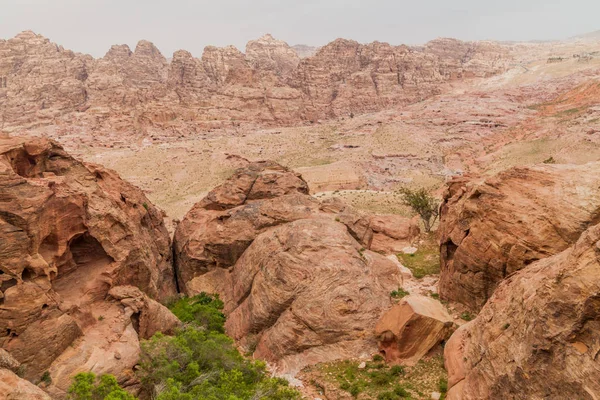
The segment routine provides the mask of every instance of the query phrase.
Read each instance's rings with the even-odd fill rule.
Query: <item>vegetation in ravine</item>
[[[413,254],[398,254],[397,257],[400,262],[412,272],[414,277],[418,279],[422,278],[428,275],[440,274],[440,260],[439,249],[435,235],[432,233],[427,235],[423,235],[423,243],[418,246],[418,250]]]
[[[376,355],[372,361],[366,363],[364,368],[360,368],[360,361],[347,360],[329,363],[308,367],[306,371],[315,378],[309,383],[325,395],[335,388],[346,392],[350,396],[359,400],[373,400],[430,399],[433,392],[440,392],[443,399],[447,388],[446,373],[443,364],[442,355],[429,357],[419,361],[414,367],[392,366],[385,365],[384,360]]]
[[[152,398],[158,400],[292,400],[301,398],[299,393],[288,385],[287,380],[270,377],[263,362],[249,360],[240,355],[232,340],[224,334],[225,317],[222,312],[223,304],[217,297],[203,294],[190,298],[185,298],[175,301],[169,308],[185,324],[173,337],[158,333],[149,340],[141,342],[142,351],[138,374],[144,391]],[[78,374],[69,390],[71,400],[129,400],[135,397],[116,397],[125,395],[111,375],[100,376],[100,384],[95,383],[95,377],[91,374]],[[115,382],[113,393],[98,389],[103,381]]]

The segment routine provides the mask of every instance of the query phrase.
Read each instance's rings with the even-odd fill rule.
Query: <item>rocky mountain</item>
[[[287,44],[268,35],[248,43],[245,54],[231,46],[223,48],[207,47],[199,60],[186,51],[176,51],[170,63],[151,42],[140,41],[133,52],[125,45],[113,46],[104,57],[97,59],[67,50],[32,32],[23,32],[14,38],[0,41],[0,130],[10,132],[49,124],[64,123],[80,125],[93,130],[142,131],[152,126],[181,131],[231,125],[233,120],[264,124],[287,124],[379,110],[394,105],[413,103],[440,92],[442,84],[455,80],[493,75],[504,70],[510,58],[503,47],[489,42],[467,43],[449,39],[439,39],[421,47],[395,46],[376,42],[365,45],[349,40],[339,39],[319,49],[314,55],[302,58]]]

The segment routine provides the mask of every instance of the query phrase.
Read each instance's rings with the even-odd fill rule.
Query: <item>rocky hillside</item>
[[[32,32],[23,32],[14,38],[0,41],[0,129],[8,132],[47,124],[76,123],[93,129],[141,131],[151,125],[183,132],[229,125],[245,121],[267,124],[288,124],[380,110],[393,105],[407,104],[422,100],[440,92],[441,85],[447,82],[472,77],[486,77],[503,71],[510,59],[503,47],[489,42],[467,43],[450,39],[435,40],[422,47],[395,46],[377,42],[365,45],[349,40],[339,39],[319,49],[314,55],[301,59],[291,46],[268,35],[248,43],[245,54],[231,46],[223,48],[207,47],[199,59],[184,50],[176,51],[170,63],[151,42],[140,41],[133,51],[126,45],[113,46],[100,60],[67,50]]]

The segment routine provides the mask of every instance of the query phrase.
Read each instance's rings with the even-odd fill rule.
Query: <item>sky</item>
[[[562,39],[600,29],[600,0],[368,0],[169,0],[147,0],[143,1],[123,0],[0,0],[0,38],[7,39],[26,29],[43,35],[66,48],[100,57],[114,44],[127,44],[133,49],[138,40],[145,39],[154,43],[166,57],[170,57],[175,50],[184,49],[199,57],[206,45],[223,46],[233,44],[243,52],[246,42],[268,33],[291,44],[323,45],[339,37],[356,40],[365,44],[376,40],[395,44],[421,44],[438,37],[451,37],[463,40],[497,40],[516,41]]]

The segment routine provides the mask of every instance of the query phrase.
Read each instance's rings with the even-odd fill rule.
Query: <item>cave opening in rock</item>
[[[113,260],[106,252],[98,240],[87,232],[72,238],[69,243],[69,259],[64,263],[57,265],[58,275],[52,283],[54,291],[60,295],[65,307],[78,306],[103,299],[110,288],[110,283],[102,276],[107,273]]]
[[[70,249],[74,263],[78,266],[94,263],[108,263],[112,261],[111,259],[104,250],[100,243],[92,236],[87,232],[72,240],[70,244]],[[61,275],[60,270],[58,275]]]
[[[36,276],[35,272],[31,269],[30,268],[26,268],[22,271],[21,278],[24,282],[29,281],[35,278]]]
[[[11,287],[15,286],[17,284],[17,280],[13,278],[7,280],[5,280],[1,282],[0,286],[0,290],[3,292],[4,292]]]
[[[23,177],[27,178],[31,178],[36,177],[39,173],[37,166],[38,162],[34,157],[28,154],[22,149],[18,149],[8,153],[10,163],[14,172]]]

